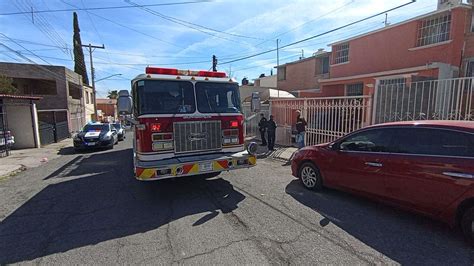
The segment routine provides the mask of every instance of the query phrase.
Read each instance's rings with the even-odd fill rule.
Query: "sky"
[[[93,57],[98,97],[106,97],[108,91],[129,89],[131,79],[144,72],[146,65],[198,70],[209,70],[212,65],[212,55],[217,55],[219,71],[225,71],[240,82],[245,77],[251,80],[257,78],[261,74],[270,75],[272,70],[276,75],[277,53],[272,52],[240,61],[229,62],[240,58],[276,48],[277,38],[281,46],[319,34],[411,1],[406,0],[233,0],[197,1],[184,0],[0,0],[0,62],[35,63],[45,65],[59,65],[74,69],[74,63],[72,55],[73,11],[40,12],[31,14],[32,10],[37,11],[94,8],[106,8],[91,10],[77,10],[82,44],[104,45],[106,49],[95,49]],[[311,55],[320,48],[330,51],[328,44],[384,27],[385,14],[346,28],[279,50],[279,60],[280,64],[294,61]],[[392,24],[436,10],[437,0],[418,0],[411,4],[388,13],[387,21]],[[84,49],[87,70],[90,78],[90,66],[88,49]],[[157,5],[161,6],[139,7],[135,5]],[[26,11],[31,13],[25,14],[10,14]],[[118,6],[128,8],[109,9]]]

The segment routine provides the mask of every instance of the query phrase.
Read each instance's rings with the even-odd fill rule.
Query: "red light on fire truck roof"
[[[146,67],[146,74],[154,74],[171,75],[192,76],[207,77],[224,78],[228,76],[225,72],[203,71],[181,70],[176,69],[172,68],[149,67],[148,67]]]
[[[161,129],[161,124],[159,123],[152,123],[150,126],[151,131],[154,132],[159,132]]]
[[[178,75],[178,69],[170,68],[164,68],[150,67],[146,67],[146,74],[155,74],[172,75]]]
[[[227,76],[225,72],[221,72],[205,71],[199,71],[198,74],[198,76],[205,77],[215,77],[219,78],[220,77],[222,78]]]

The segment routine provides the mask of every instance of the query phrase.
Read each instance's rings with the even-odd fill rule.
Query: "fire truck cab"
[[[223,72],[177,70],[169,68],[147,67],[145,73],[137,76],[131,83],[132,88],[130,96],[126,90],[119,93],[118,110],[123,115],[128,116],[133,125],[133,143],[135,176],[138,180],[147,181],[176,177],[216,173],[255,166],[256,162],[255,154],[257,145],[253,142],[245,146],[244,139],[244,118],[241,112],[241,107],[238,84]]]

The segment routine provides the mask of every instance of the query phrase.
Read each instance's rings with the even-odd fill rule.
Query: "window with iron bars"
[[[333,49],[334,51],[334,60],[333,64],[338,64],[346,62],[350,61],[349,60],[349,43],[344,43],[346,44],[335,45]]]
[[[346,96],[362,96],[363,94],[363,90],[364,84],[362,83],[356,83],[354,84],[350,84],[346,85]]]
[[[404,85],[406,82],[406,78],[395,78],[393,79],[388,79],[380,80],[379,83],[382,86],[399,85]]]
[[[433,44],[442,42],[450,39],[451,17],[451,13],[444,13],[444,14],[433,17],[420,21],[419,24],[417,40],[417,47]]]

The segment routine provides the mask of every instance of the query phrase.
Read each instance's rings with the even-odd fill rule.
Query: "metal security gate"
[[[69,137],[70,135],[68,122],[67,117],[67,111],[39,111],[38,114],[39,126],[40,140],[42,145],[45,145],[60,141]]]
[[[55,142],[55,136],[54,129],[54,125],[41,121],[39,121],[39,129],[40,141],[41,145],[45,145],[50,144]]]
[[[278,126],[277,133],[277,143],[283,145],[292,145],[294,141],[296,118],[296,110],[301,110],[303,116],[307,122],[305,141],[306,145],[313,145],[332,141],[346,134],[371,124],[372,97],[368,96],[355,96],[353,97],[332,97],[291,99],[271,100],[271,112],[274,116]]]
[[[7,145],[8,141],[7,140],[7,136],[6,132],[8,131],[8,126],[6,114],[6,108],[4,108],[2,99],[0,99],[0,157],[10,156],[10,145]]]
[[[380,83],[377,87],[375,94],[375,107],[373,111],[374,123],[380,123],[396,121],[425,120],[474,120],[474,99],[473,78],[454,78],[456,79],[433,80],[406,83],[404,79],[399,79],[400,83]]]
[[[260,133],[259,129],[258,124],[261,118],[260,114],[264,114],[265,118],[269,119],[270,112],[269,108],[270,110],[269,104],[261,104],[260,112],[256,113],[252,113],[250,103],[243,103],[242,108],[243,114],[245,118],[245,137],[246,139],[250,139],[254,138],[256,139],[260,139]]]

